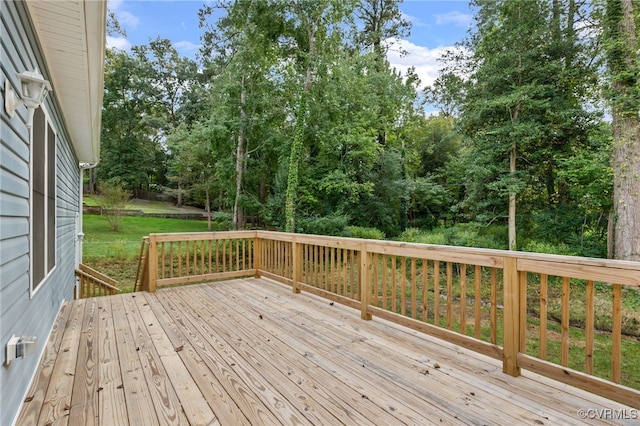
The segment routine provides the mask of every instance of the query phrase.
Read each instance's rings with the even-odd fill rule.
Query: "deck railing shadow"
[[[624,366],[625,351],[640,353],[640,338],[624,336],[622,326],[623,296],[625,292],[640,292],[640,263],[609,260],[494,250],[261,231],[236,231],[231,232],[168,234],[150,234],[137,288],[152,292],[162,286],[201,282],[251,276],[269,278],[291,286],[293,292],[306,291],[359,310],[363,319],[368,320],[375,316],[427,333],[502,361],[504,373],[517,377],[523,368],[640,409],[640,378]],[[612,322],[604,330],[597,327],[596,301],[606,299]],[[571,309],[572,304],[579,306],[581,318],[577,321]],[[575,338],[577,322],[580,327],[579,338]]]

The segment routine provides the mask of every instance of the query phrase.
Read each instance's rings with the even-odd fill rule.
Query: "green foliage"
[[[560,243],[561,244],[554,244],[546,242],[531,241],[522,245],[521,250],[526,252],[543,253],[547,254],[568,255],[575,255],[575,253],[568,245]]]
[[[118,232],[115,234],[99,215],[83,215],[83,225],[85,236],[83,243],[83,262],[119,281],[121,291],[132,291],[135,279],[142,238],[152,233],[189,232],[207,232],[207,221],[195,220],[160,218],[125,216],[121,218]],[[228,228],[216,228],[213,230],[225,230]]]
[[[320,235],[345,236],[349,235],[347,226],[349,219],[349,217],[343,214],[335,213],[324,217],[301,217],[298,222],[296,232]]]
[[[626,115],[637,116],[640,105],[640,59],[638,59],[637,50],[640,43],[639,26],[640,20],[640,8],[636,2],[629,1],[627,5],[632,10],[626,10],[625,1],[619,0],[606,0],[602,11],[598,10],[604,31],[601,35],[601,41],[604,47],[608,69],[609,87],[607,87],[607,96],[609,101],[615,109]]]
[[[504,227],[483,227],[473,224],[462,224],[447,228],[438,228],[427,231],[422,229],[414,228],[409,228],[395,239],[401,241],[428,244],[460,246],[499,249],[505,249],[504,245],[506,230]]]
[[[468,39],[446,54],[442,76],[423,92],[425,99],[442,107],[439,116],[426,117],[415,73],[399,74],[385,61],[386,40],[406,34],[408,27],[395,0],[271,2],[261,0],[220,4],[220,9],[205,4],[199,13],[203,42],[198,64],[179,56],[168,40],[156,39],[127,53],[111,50],[107,53],[100,181],[119,176],[128,188],[163,188],[193,204],[210,206],[217,217],[234,209],[238,225],[325,234],[416,238],[425,242],[505,248],[509,196],[516,193],[518,236],[522,248],[604,256],[613,189],[611,125],[597,122],[599,72],[605,69],[594,59],[624,47],[613,39],[616,31],[600,32],[603,51],[585,28],[591,16],[604,25],[609,4],[595,2],[593,8],[575,0],[474,1],[476,24]],[[629,74],[623,72],[610,82],[629,82]],[[510,170],[509,155],[516,153],[516,171]],[[434,231],[406,230],[408,225]],[[217,224],[227,228],[226,218]]]
[[[216,225],[216,229],[221,230],[232,230],[232,214],[229,212],[220,211],[212,212],[212,219]]]
[[[120,218],[122,211],[131,197],[131,192],[125,189],[123,183],[116,179],[114,180],[105,182],[100,185],[99,190],[99,194],[96,198],[98,204],[102,210],[102,215],[107,219],[112,231],[116,232],[118,231]]]
[[[289,164],[285,202],[285,232],[295,232],[296,228],[295,224],[296,198],[298,190],[299,176],[299,161],[303,143],[307,110],[307,94],[303,92],[300,96],[296,113],[296,125],[289,158]]]
[[[536,209],[561,208],[576,203],[569,191],[568,175],[562,172],[572,168],[571,159],[584,150],[597,115],[586,109],[586,104],[592,101],[590,88],[597,72],[597,66],[589,61],[589,45],[579,39],[577,30],[588,11],[571,0],[552,3],[540,0],[523,2],[478,0],[471,3],[477,7],[476,28],[464,45],[466,54],[451,52],[446,58],[446,67],[444,75],[428,92],[432,99],[446,105],[459,113],[459,128],[465,137],[459,159],[462,174],[450,176],[458,180],[455,184],[462,189],[453,210],[455,217],[487,224],[506,223],[513,210],[508,209],[510,196],[516,196],[519,212],[533,213]],[[523,218],[517,217],[517,223],[522,227]],[[448,171],[455,172],[455,168],[449,166]]]
[[[442,245],[446,245],[445,237],[442,229],[427,230],[416,228],[407,228],[403,233],[396,237],[396,240],[404,242],[408,242],[426,244]]]
[[[472,223],[456,225],[452,227],[444,229],[443,233],[446,245],[487,248],[496,249],[507,249],[505,242],[507,241],[505,228],[501,227],[497,228],[504,232],[501,236],[500,232],[489,232],[489,228]],[[496,235],[500,235],[497,239]]]
[[[385,234],[381,231],[376,228],[365,227],[355,226],[347,226],[347,236],[355,238],[383,240],[385,239]]]

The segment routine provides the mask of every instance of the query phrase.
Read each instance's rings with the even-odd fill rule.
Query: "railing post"
[[[359,283],[359,290],[361,302],[361,318],[364,320],[371,320],[372,316],[368,311],[368,307],[371,302],[371,294],[369,274],[369,269],[370,263],[366,243],[362,243],[360,250],[360,260]]]
[[[504,264],[503,276],[504,288],[504,316],[503,320],[504,326],[503,359],[503,372],[513,376],[520,376],[520,368],[517,362],[517,356],[521,349],[521,343],[523,339],[523,327],[521,315],[521,287],[520,278],[517,268],[517,259],[513,257],[504,257]]]
[[[261,267],[261,243],[260,245],[261,240],[258,234],[256,232],[256,236],[254,240],[253,251],[254,249],[254,260],[255,278],[260,278],[260,275],[259,270]]]
[[[292,260],[293,264],[292,277],[292,287],[293,293],[300,293],[299,284],[301,280],[302,266],[302,244],[297,243],[295,235],[292,239],[292,254],[293,258]]]
[[[155,292],[158,276],[158,255],[157,238],[155,234],[149,234],[148,267],[148,278],[146,286],[146,290],[150,292]]]

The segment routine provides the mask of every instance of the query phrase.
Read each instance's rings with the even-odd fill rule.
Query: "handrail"
[[[118,294],[121,291],[118,287],[118,282],[107,276],[81,263],[75,271],[76,276],[79,280],[80,287],[76,298],[82,299],[83,298],[97,297],[101,296]]]
[[[133,292],[138,291],[138,288],[144,289],[146,284],[145,280],[147,277],[149,258],[149,237],[143,237],[139,256],[138,261],[136,276],[134,283],[134,287]]]
[[[103,281],[111,286],[117,287],[119,285],[118,281],[92,268],[86,265],[81,263],[79,266],[80,271],[81,271]]]
[[[307,291],[360,310],[362,319],[380,317],[435,336],[501,360],[505,373],[515,376],[524,368],[627,404],[640,409],[640,391],[622,385],[622,344],[640,345],[640,341],[623,341],[621,325],[622,289],[629,288],[640,292],[640,263],[520,252],[285,233],[265,231],[225,232],[176,234],[153,234],[149,235],[147,289],[154,292],[157,286],[199,282],[254,275],[273,279],[291,286],[294,292]],[[567,355],[572,344],[568,334],[574,320],[570,317],[570,294],[586,294],[584,358],[583,368]],[[594,299],[599,291],[611,296],[611,349],[609,353],[596,353]],[[594,377],[593,358],[611,359],[611,374],[606,377]],[[549,342],[546,336],[552,332],[552,326],[559,327],[560,342]],[[551,309],[557,309],[558,325],[552,324]],[[530,342],[540,345],[536,355],[527,347]]]

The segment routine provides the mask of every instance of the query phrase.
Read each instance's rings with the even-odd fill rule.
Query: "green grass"
[[[132,291],[134,284],[142,237],[154,233],[193,232],[207,232],[207,220],[194,220],[124,216],[120,218],[120,226],[117,232],[111,231],[109,224],[104,217],[97,215],[83,215],[83,225],[85,236],[83,244],[83,262],[119,281],[122,291]],[[212,230],[220,230],[214,222]]]
[[[621,343],[621,384],[636,389],[640,389],[640,340],[633,337],[623,336]],[[612,342],[611,335],[606,332],[595,332],[594,337],[594,346],[593,367],[595,376],[608,380],[612,380],[612,365],[611,360]],[[579,371],[585,371],[585,350],[586,334],[584,329],[577,327],[569,327],[570,346],[569,351],[569,367]],[[550,321],[547,325],[547,360],[553,363],[560,364],[562,350],[561,345],[561,325]],[[538,318],[528,316],[526,353],[535,357],[539,356],[539,346],[540,342],[539,335],[540,331]]]
[[[639,291],[627,287],[622,293],[621,307],[622,327],[621,358],[621,384],[640,390],[640,326]],[[611,320],[613,307],[611,286],[596,282],[595,300],[594,375],[611,381],[611,355],[612,351]],[[586,321],[586,284],[580,280],[571,280],[570,303],[570,338],[569,367],[581,371],[585,371]],[[387,299],[386,309],[401,313],[403,298],[406,315],[411,316],[412,308],[411,262],[407,260],[404,275],[406,283],[403,296],[401,259],[397,259],[395,272],[396,290],[395,294],[391,290],[392,266],[388,259],[378,262],[378,306],[382,307],[382,271],[386,269]],[[479,296],[475,291],[475,270],[467,267],[466,293],[466,318],[465,335],[475,336],[474,320],[475,300],[478,295],[483,302],[481,310],[481,339],[490,343],[490,307],[487,303],[490,299],[490,277],[488,268],[482,268],[482,283]],[[547,300],[547,360],[559,365],[561,354],[561,316],[562,280],[555,277],[549,277]],[[526,353],[537,357],[540,340],[539,281],[529,277],[527,304],[528,320],[527,343]],[[462,332],[460,321],[462,295],[459,264],[452,264],[451,306],[451,326],[447,328],[447,299],[439,299],[439,326],[458,332]],[[416,266],[416,317],[423,321],[423,289],[422,262],[418,261]],[[430,261],[427,273],[427,322],[434,324],[433,265]],[[503,345],[503,310],[500,306],[497,310],[496,332],[498,345]],[[446,268],[441,265],[438,285],[441,298],[447,294]],[[497,306],[503,305],[502,271],[497,271]],[[396,309],[392,308],[390,302],[395,299]]]
[[[131,199],[125,206],[125,210],[140,210],[145,213],[186,213],[203,212],[204,210],[194,207],[188,206],[178,207],[171,203],[159,201],[154,201],[135,199]],[[97,198],[86,194],[83,198],[83,202],[88,206],[98,206],[99,204]]]

